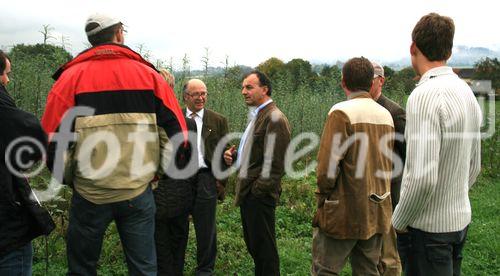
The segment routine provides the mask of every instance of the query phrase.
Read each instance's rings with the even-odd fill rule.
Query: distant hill
[[[207,72],[209,76],[219,76],[224,75],[224,70],[226,70],[222,67],[215,67],[209,66]],[[242,73],[246,73],[251,71],[252,69],[251,67],[244,65],[235,65],[230,67],[230,68],[239,67]],[[200,70],[196,69],[197,70],[191,70],[190,73],[190,77],[200,77],[204,75],[204,70]],[[179,74],[183,74],[181,70],[177,70],[173,72],[175,75]]]
[[[450,66],[457,67],[473,67],[478,60],[488,57],[491,58],[500,58],[500,50],[495,51],[484,47],[473,47],[458,45],[453,48],[452,56],[448,63]],[[395,70],[400,70],[411,65],[410,56],[398,60],[389,62],[384,62],[383,64],[392,68]],[[322,62],[318,60],[313,60],[311,63],[313,72],[319,73],[325,65],[335,65],[340,68],[343,66],[344,62],[338,60],[336,63],[328,62]],[[213,76],[224,75],[224,67],[208,67],[208,75]],[[204,75],[204,70],[193,70],[189,73],[192,77],[196,77]],[[252,70],[252,68],[245,65],[235,65],[243,72],[248,72]],[[175,74],[180,74],[183,72],[179,70],[180,71],[175,71]]]
[[[458,45],[453,48],[452,56],[448,63],[450,66],[457,67],[473,67],[475,63],[481,59],[486,57],[495,58],[500,58],[500,51],[496,51],[483,47],[467,47],[469,46]],[[398,70],[406,67],[411,66],[410,57],[406,57],[397,61],[386,63],[386,65],[394,69]]]

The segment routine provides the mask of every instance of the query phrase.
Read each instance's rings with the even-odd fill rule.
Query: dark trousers
[[[33,247],[31,242],[30,242],[22,247],[12,251],[1,257],[0,258],[0,275],[5,276],[32,276]]]
[[[74,190],[72,198],[67,236],[68,275],[83,275],[87,276],[98,275],[96,270],[101,250],[104,234],[110,223],[114,220],[117,228],[126,258],[129,275],[157,275],[156,254],[154,236],[156,208],[151,188],[147,188],[145,192],[130,200],[106,204],[95,204],[85,199]]]
[[[409,228],[408,236],[398,237],[398,249],[403,256],[401,259],[406,259],[404,266],[405,275],[414,276],[424,275],[427,276],[457,276],[461,274],[462,251],[464,246],[467,232],[467,228],[457,232],[441,233],[431,233],[412,228]]]
[[[269,275],[275,276],[280,274],[278,250],[277,249],[275,229],[275,211],[276,205],[275,200],[271,197],[257,198],[250,193],[243,201],[240,208],[242,222],[245,242],[248,250],[254,261],[255,266],[254,270],[256,276]]]
[[[157,255],[158,271],[158,275],[169,275],[176,276],[183,275],[185,255],[188,240],[189,226],[189,218],[188,220],[189,213],[184,214],[169,218],[165,217],[159,218],[157,215],[155,227],[155,236]]]
[[[197,251],[197,260],[196,275],[212,275],[214,271],[217,249],[216,226],[216,213],[217,199],[216,180],[209,169],[200,169],[197,175],[197,188],[195,200],[192,213],[193,221],[196,235]]]

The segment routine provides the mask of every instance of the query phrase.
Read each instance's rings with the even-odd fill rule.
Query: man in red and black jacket
[[[157,275],[154,235],[154,217],[156,208],[150,185],[159,170],[161,159],[170,158],[171,151],[161,151],[165,139],[183,141],[187,139],[186,122],[173,91],[152,65],[135,52],[124,45],[124,26],[120,21],[102,14],[94,14],[87,19],[85,30],[88,38],[93,47],[81,53],[74,59],[61,67],[54,75],[56,81],[48,96],[46,109],[42,119],[42,126],[49,136],[49,166],[54,172],[62,166],[59,138],[70,133],[69,128],[77,134],[65,153],[64,168],[64,182],[74,188],[67,237],[68,275],[96,275],[96,267],[101,249],[103,234],[111,221],[115,221],[125,252],[130,275]],[[78,111],[74,121],[74,107],[88,107],[82,112]]]

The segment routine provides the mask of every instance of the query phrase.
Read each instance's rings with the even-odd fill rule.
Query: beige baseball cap
[[[87,26],[91,23],[96,23],[97,25],[96,27],[90,30],[86,31],[87,36],[91,36],[101,32],[101,31],[121,22],[117,19],[108,15],[96,13],[96,14],[91,15],[87,20],[85,26],[87,30]]]
[[[374,78],[381,76],[381,77],[385,77],[384,75],[384,71],[383,67],[379,64],[375,62],[372,62],[372,63],[374,70]]]

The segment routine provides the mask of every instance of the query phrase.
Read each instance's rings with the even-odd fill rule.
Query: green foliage
[[[258,67],[273,77],[273,99],[289,119],[292,129],[292,137],[304,132],[312,132],[320,136],[328,110],[335,104],[345,99],[340,83],[341,73],[339,66],[323,66],[318,74],[312,72],[310,63],[297,58],[286,64],[276,59],[268,59]],[[498,119],[487,117],[488,124],[494,124],[496,130],[491,137],[482,141],[483,175],[470,193],[474,212],[464,258],[464,275],[496,275],[500,273],[498,261],[499,243],[493,239],[499,232],[499,223],[496,217],[500,205],[496,196],[500,186],[498,182],[500,162],[498,138],[500,126]],[[277,239],[283,275],[308,275],[310,270],[312,233],[311,220],[314,210],[315,177],[310,175],[298,180],[284,178],[282,196],[276,212]],[[10,51],[13,66],[12,81],[8,88],[21,108],[41,116],[44,108],[46,96],[52,85],[51,74],[62,64],[72,57],[60,47],[39,44],[35,45],[17,45]],[[219,205],[217,210],[219,249],[216,267],[218,275],[252,275],[253,264],[243,241],[239,210],[233,206],[234,179],[230,180],[227,188],[229,194],[225,202]],[[246,128],[248,110],[241,96],[241,78],[250,68],[242,66],[226,66],[223,75],[215,76],[208,75],[203,78],[207,85],[209,93],[207,106],[223,114],[229,119],[230,131],[242,131]],[[47,238],[40,238],[35,241],[34,275],[64,275],[66,271],[65,235],[71,191],[65,188],[61,193],[62,199],[46,203],[57,224],[57,229]],[[113,224],[106,233],[99,268],[99,275],[126,275],[127,271],[117,229]],[[413,69],[409,67],[395,72],[385,67],[386,79],[383,93],[403,106],[415,85]],[[186,262],[187,275],[193,275],[196,261],[194,231],[191,230]],[[187,55],[183,59],[183,70],[177,78],[176,91],[179,100],[183,81],[192,76]],[[45,187],[49,178],[46,172],[30,181],[36,186]],[[314,152],[297,162],[296,167],[304,167],[316,157]],[[497,102],[495,115],[499,116],[500,107]],[[342,275],[350,275],[348,266]],[[487,62],[496,65],[495,60]]]
[[[500,183],[498,178],[480,178],[476,184],[472,188],[470,196],[472,211],[472,221],[469,227],[467,239],[464,249],[464,259],[462,267],[463,275],[500,275],[500,262],[498,253],[500,252],[500,241],[496,238],[500,232],[500,220],[498,220],[498,215],[500,211],[500,203],[497,195],[500,194]]]
[[[494,102],[486,102],[483,107],[484,111],[483,116],[484,126],[482,129],[484,133],[489,129],[495,129],[491,136],[487,138],[482,140],[482,150],[481,154],[482,162],[482,170],[483,174],[491,177],[498,178],[500,177],[500,153],[498,149],[500,148],[500,120],[497,118],[500,118],[500,101]]]
[[[283,184],[283,193],[276,211],[276,221],[277,239],[282,275],[310,275],[312,231],[311,221],[315,206],[314,201],[315,177],[311,175],[300,180],[284,179]],[[498,197],[492,196],[500,192],[500,184],[496,178],[481,178],[473,187],[470,195],[473,212],[472,222],[469,228],[468,236],[465,248],[462,269],[464,275],[500,275],[500,266],[498,256],[500,249],[500,242],[495,238],[500,230],[500,221],[496,218],[500,208]],[[233,206],[234,194],[230,190],[225,202],[217,206],[218,255],[216,263],[216,275],[253,275],[253,263],[244,243],[239,209]],[[47,239],[48,251],[45,250],[46,243],[43,237],[35,240],[34,275],[65,275],[67,266],[65,248],[64,231],[60,224],[60,220],[56,219],[58,227]],[[98,271],[98,275],[126,275],[127,271],[122,248],[115,225],[113,223],[106,232]],[[196,264],[196,244],[193,227],[191,223],[185,270],[186,275],[194,275]],[[352,275],[348,264],[340,275]],[[45,272],[45,252],[48,252],[48,273]],[[234,179],[230,180],[229,186],[234,187]]]
[[[397,87],[396,90],[402,92],[403,92],[408,95],[412,92],[415,87],[416,82],[415,79],[416,75],[413,68],[411,67],[407,67],[397,72],[392,76],[387,76],[386,79],[391,79],[393,84]]]
[[[257,69],[264,73],[271,79],[275,79],[279,78],[280,74],[282,74],[285,69],[285,63],[281,60],[277,58],[273,57],[259,64],[256,68]]]
[[[289,61],[285,66],[287,72],[290,76],[289,82],[290,82],[292,90],[297,90],[301,86],[307,85],[313,77],[314,75],[311,64],[308,61],[298,58]]]
[[[321,70],[320,75],[321,77],[337,79],[338,80],[340,80],[341,76],[341,69],[335,65],[329,66],[330,65],[325,65]]]
[[[496,58],[487,58],[482,59],[475,64],[475,71],[473,77],[474,79],[491,80],[492,82],[492,87],[497,89],[500,88],[500,61]]]
[[[45,58],[48,63],[52,66],[59,66],[61,61],[69,61],[72,57],[72,55],[61,47],[48,44],[40,44],[30,45],[18,44],[13,47],[9,53],[13,59],[14,57],[21,58],[32,58],[36,56],[41,56]]]
[[[47,94],[53,83],[51,76],[56,71],[58,67],[73,58],[67,51],[60,47],[48,44],[44,44],[28,45],[20,44],[13,47],[9,53],[12,63],[12,77],[8,87],[9,91],[20,108],[35,114],[36,116],[41,117],[45,104]]]
[[[383,67],[384,71],[384,77],[386,78],[390,78],[395,75],[396,72],[391,68],[387,66],[384,65]]]

